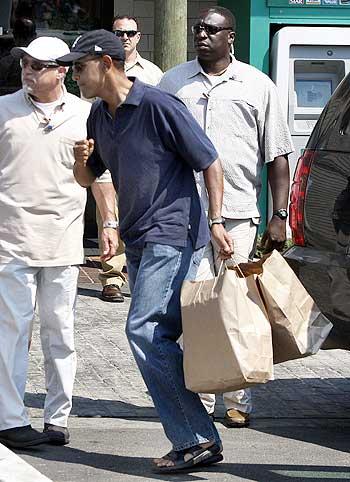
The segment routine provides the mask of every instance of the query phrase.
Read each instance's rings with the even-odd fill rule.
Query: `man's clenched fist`
[[[87,139],[76,142],[74,148],[73,147],[74,153],[75,161],[79,164],[83,165],[85,167],[88,159],[89,157],[92,153],[94,149],[94,140],[92,139]]]

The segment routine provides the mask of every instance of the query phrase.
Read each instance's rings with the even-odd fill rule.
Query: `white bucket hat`
[[[36,59],[37,60],[49,62],[56,62],[56,59],[70,53],[70,50],[67,44],[62,40],[56,37],[39,37],[34,40],[26,47],[16,47],[12,48],[11,53],[15,58],[22,58],[26,54]]]

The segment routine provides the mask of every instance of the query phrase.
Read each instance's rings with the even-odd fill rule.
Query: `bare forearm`
[[[286,209],[288,202],[290,179],[289,166],[287,157],[281,156],[277,156],[274,161],[268,164],[268,179],[271,190],[273,201],[273,210]]]
[[[76,180],[82,187],[90,187],[94,181],[95,181],[96,177],[88,166],[82,166],[80,163],[76,162],[75,163],[73,168],[73,172]]]
[[[218,157],[203,173],[209,200],[209,218],[212,220],[216,218],[220,218],[221,216],[224,182],[222,167]],[[232,239],[225,229],[221,219],[218,224],[212,224],[211,229],[211,239],[217,246],[219,250],[219,254],[222,259],[226,259],[230,257],[233,252],[233,243]]]
[[[110,182],[95,182],[91,185],[91,189],[93,194],[99,211],[102,219],[102,221],[112,220],[116,219],[115,213],[116,193],[113,184]]]
[[[223,196],[224,181],[223,180],[223,173],[220,160],[216,159],[203,173],[206,187],[208,193],[209,205],[209,217],[212,219],[220,217],[221,215]]]

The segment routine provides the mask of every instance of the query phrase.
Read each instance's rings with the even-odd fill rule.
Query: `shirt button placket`
[[[209,135],[211,131],[211,126],[212,118],[211,120],[212,114],[211,116],[212,109],[212,105],[211,100],[209,94],[208,97],[207,103],[206,122],[206,131]]]

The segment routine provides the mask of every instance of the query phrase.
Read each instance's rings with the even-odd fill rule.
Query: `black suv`
[[[350,349],[350,74],[345,77],[332,96],[322,113],[298,162],[291,191],[290,216],[290,224],[293,236],[294,246],[285,253],[286,258],[322,311],[330,320],[334,326],[324,347]]]

